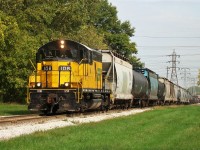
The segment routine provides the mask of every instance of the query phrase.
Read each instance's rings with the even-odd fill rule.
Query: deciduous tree
[[[133,54],[137,53],[134,42],[132,42],[130,38],[134,35],[134,29],[128,20],[123,22],[118,19],[116,7],[112,6],[107,0],[32,0],[0,0],[0,68],[0,97],[3,92],[4,100],[7,101],[16,101],[21,102],[25,99],[27,80],[29,75],[33,69],[29,60],[35,61],[35,53],[40,46],[53,39],[64,39],[62,38],[71,39],[80,42],[92,48],[99,49],[112,49],[125,56],[128,57],[134,66],[140,66],[142,65],[139,60]]]

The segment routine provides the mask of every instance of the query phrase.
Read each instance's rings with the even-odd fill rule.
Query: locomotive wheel
[[[51,107],[48,105],[46,105],[46,109],[41,111],[43,114],[43,115],[47,115],[46,116],[50,114]]]
[[[51,112],[50,114],[50,110],[44,110],[42,111],[43,115],[48,116],[52,114]]]
[[[54,105],[53,109],[52,110],[52,114],[56,114],[57,111],[59,107],[58,105]]]
[[[49,113],[47,112],[49,111],[45,110],[40,112],[43,112],[39,115],[45,115],[45,116]]]
[[[80,113],[84,113],[85,111],[85,110],[82,106],[80,109]]]

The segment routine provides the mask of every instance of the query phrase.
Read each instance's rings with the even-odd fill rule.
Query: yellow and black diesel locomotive
[[[100,107],[107,107],[110,94],[110,90],[106,90],[103,86],[102,77],[102,53],[96,50],[90,48],[82,44],[69,40],[57,40],[48,43],[39,48],[36,54],[36,69],[33,73],[29,78],[28,92],[28,96],[29,110],[35,111],[41,111],[45,113],[54,113],[59,110],[60,111],[78,111],[88,109],[96,109]]]

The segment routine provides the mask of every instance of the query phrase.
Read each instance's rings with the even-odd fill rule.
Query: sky
[[[118,12],[118,16],[121,21],[125,21],[128,20],[135,29],[135,36],[131,38],[131,41],[136,43],[138,52],[137,57],[140,58],[143,63],[145,63],[145,67],[152,70],[158,74],[163,77],[167,77],[167,67],[172,67],[172,63],[170,62],[172,58],[171,56],[174,50],[177,55],[181,55],[176,60],[178,83],[182,86],[187,88],[194,85],[197,81],[198,71],[200,68],[200,0],[108,0],[112,5],[117,7]],[[169,70],[168,78],[171,79],[171,70]]]

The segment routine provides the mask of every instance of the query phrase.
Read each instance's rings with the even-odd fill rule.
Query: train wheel
[[[144,104],[143,106],[144,101],[143,100],[139,100],[139,104],[140,108],[143,108]]]
[[[145,107],[148,107],[149,105],[149,100],[145,101]]]
[[[40,111],[43,112],[39,115],[45,115],[45,117],[48,113],[48,111],[46,110]]]
[[[57,111],[59,107],[58,105],[54,105],[52,110],[52,114],[56,114]]]
[[[128,109],[129,105],[129,101],[126,101],[124,107],[124,109]]]
[[[85,110],[82,106],[80,109],[80,113],[84,113],[85,111]]]
[[[106,106],[105,105],[101,105],[100,107],[100,111],[104,113],[105,110],[106,112]]]

